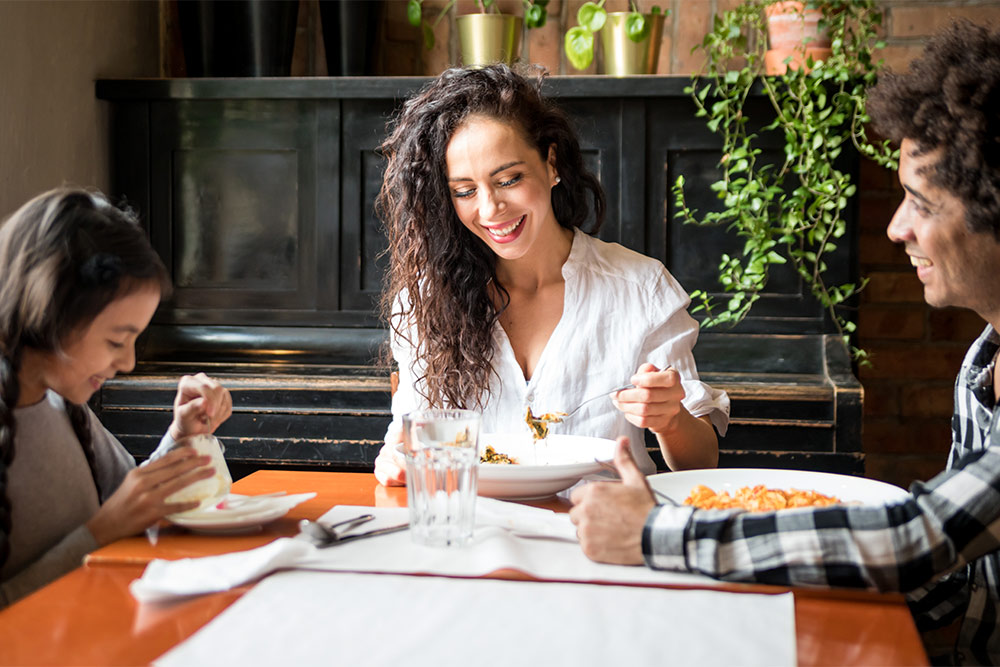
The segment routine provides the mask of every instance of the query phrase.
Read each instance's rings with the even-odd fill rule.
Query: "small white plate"
[[[809,490],[836,497],[845,502],[865,504],[889,504],[902,501],[909,497],[908,493],[900,487],[872,479],[839,474],[797,470],[734,468],[730,469],[705,469],[663,473],[647,477],[650,486],[680,504],[689,496],[693,487],[700,484],[710,488],[717,493],[727,491],[731,495],[740,488],[747,486],[764,485],[771,488],[786,490],[790,489]]]
[[[490,444],[498,453],[506,454],[518,460],[519,464],[480,464],[478,474],[478,495],[503,499],[527,499],[548,497],[570,487],[583,477],[601,470],[599,461],[606,462],[614,459],[615,441],[601,438],[558,434],[549,435],[546,439],[535,444],[529,433],[519,434],[481,434],[479,438],[480,453]]]
[[[235,534],[257,531],[264,524],[282,517],[298,504],[314,497],[317,493],[305,493],[285,496],[261,498],[257,501],[251,496],[245,496],[238,494],[228,494],[224,500],[238,504],[231,508],[220,508],[216,506],[173,515],[167,518],[172,522],[194,532],[206,534]]]

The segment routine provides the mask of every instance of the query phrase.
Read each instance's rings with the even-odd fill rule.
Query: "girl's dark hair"
[[[1000,29],[984,27],[962,20],[954,22],[929,40],[921,56],[912,62],[908,74],[885,74],[869,93],[868,110],[876,130],[897,144],[904,139],[914,140],[921,154],[941,149],[942,155],[928,176],[931,182],[960,198],[965,206],[967,223],[974,232],[991,232],[1000,241]]]
[[[491,288],[505,306],[510,297],[496,279],[495,254],[460,222],[454,209],[447,179],[446,151],[451,138],[470,116],[481,116],[514,125],[545,162],[553,145],[560,183],[552,189],[552,206],[557,221],[565,228],[583,227],[592,211],[595,222],[589,233],[595,233],[604,220],[605,200],[599,181],[585,168],[579,142],[566,115],[540,93],[543,71],[536,68],[522,75],[505,65],[448,69],[403,105],[380,149],[389,161],[375,208],[387,227],[389,268],[381,302],[382,313],[395,335],[417,347],[416,356],[425,366],[415,383],[431,406],[482,407],[489,384],[494,353],[493,333],[500,311],[491,298]]]
[[[69,336],[86,326],[115,299],[154,283],[164,297],[171,290],[167,271],[131,212],[112,206],[100,195],[77,189],[57,189],[38,196],[17,210],[0,227],[0,422],[0,569],[6,561],[10,552],[11,506],[6,490],[7,472],[15,456],[16,425],[14,415],[20,392],[18,374],[24,348],[57,353]],[[66,402],[66,410],[89,463],[96,487],[97,481],[88,414],[84,406]]]

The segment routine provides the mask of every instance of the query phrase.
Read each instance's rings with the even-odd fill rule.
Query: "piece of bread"
[[[176,492],[165,500],[169,503],[200,501],[200,506],[193,511],[205,509],[218,503],[228,494],[232,483],[232,479],[223,455],[223,450],[217,438],[207,433],[184,439],[180,444],[193,446],[200,455],[209,455],[211,459],[211,465],[214,469],[214,476],[199,480]]]

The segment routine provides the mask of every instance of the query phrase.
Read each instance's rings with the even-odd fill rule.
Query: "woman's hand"
[[[641,541],[644,524],[649,512],[656,504],[645,477],[638,468],[632,456],[628,437],[618,437],[614,463],[622,482],[592,482],[572,490],[571,501],[575,504],[570,511],[570,518],[577,527],[577,533],[582,550],[588,558],[600,562],[629,565],[643,564],[644,560]]]
[[[405,460],[402,454],[397,451],[397,447],[402,441],[402,434],[398,434],[395,442],[387,442],[381,449],[375,461],[374,472],[377,480],[384,486],[405,486],[406,480]]]
[[[629,422],[641,428],[647,428],[655,434],[668,433],[675,430],[681,414],[687,412],[681,403],[685,396],[680,374],[674,369],[669,367],[663,370],[650,363],[644,363],[632,377],[631,381],[635,388],[620,391],[612,399],[614,406],[622,411]]]
[[[615,406],[624,413],[627,420],[638,427],[649,429],[656,437],[665,461],[671,470],[717,467],[718,463],[718,438],[707,416],[695,418],[683,405],[682,401],[686,397],[679,372],[669,367],[663,370],[650,363],[644,363],[630,379],[635,388],[620,391],[612,400]]]
[[[99,545],[105,545],[118,539],[139,533],[168,515],[197,508],[200,502],[167,503],[165,498],[194,482],[211,477],[214,473],[209,456],[199,456],[191,446],[181,446],[160,458],[130,471],[119,487],[107,500],[86,524]]]
[[[174,417],[168,431],[175,441],[179,441],[183,438],[203,434],[210,434],[232,414],[232,399],[228,390],[215,380],[202,373],[182,376],[178,384],[178,389],[174,402]]]

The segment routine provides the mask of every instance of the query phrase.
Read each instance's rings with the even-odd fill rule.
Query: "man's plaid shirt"
[[[653,568],[694,571],[727,581],[752,581],[781,585],[837,586],[904,592],[921,630],[945,625],[964,615],[953,659],[960,663],[1000,664],[1000,623],[998,617],[1000,586],[1000,426],[993,391],[993,361],[1000,344],[1000,336],[989,326],[966,354],[955,388],[955,404],[952,422],[953,441],[947,469],[926,483],[913,483],[910,500],[890,506],[843,506],[764,513],[695,510],[689,507],[657,506],[648,516],[642,537],[646,563]]]

